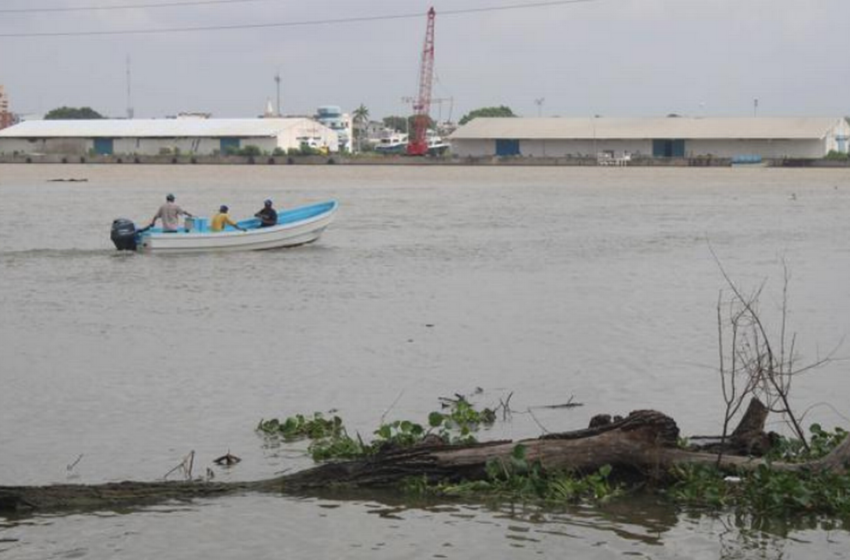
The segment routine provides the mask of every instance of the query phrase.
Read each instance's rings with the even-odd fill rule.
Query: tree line
[[[63,106],[51,110],[45,115],[44,120],[90,120],[107,118],[99,112],[88,106],[78,107]],[[463,125],[478,117],[514,117],[518,116],[509,107],[502,105],[497,107],[484,107],[473,110],[466,114],[460,119],[459,124]],[[399,131],[406,131],[411,129],[414,116],[400,116],[395,115],[382,118],[382,123],[388,128]],[[362,128],[369,120],[369,110],[362,102],[359,107],[353,111],[353,120],[356,128]],[[428,127],[433,127],[436,123],[431,119]]]

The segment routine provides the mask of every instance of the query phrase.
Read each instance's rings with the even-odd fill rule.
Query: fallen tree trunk
[[[492,461],[509,462],[517,444],[524,446],[526,461],[539,461],[544,470],[559,471],[593,472],[605,465],[611,465],[616,472],[626,470],[650,477],[661,477],[673,466],[685,464],[718,464],[717,454],[681,450],[676,447],[679,431],[673,419],[655,411],[634,411],[627,418],[593,428],[516,442],[501,441],[463,446],[429,445],[390,451],[366,459],[324,464],[296,473],[262,481],[234,483],[192,482],[128,482],[99,485],[62,485],[31,487],[0,487],[0,511],[44,511],[62,509],[86,509],[148,504],[171,499],[190,499],[244,492],[266,492],[301,493],[342,486],[348,488],[376,488],[392,486],[409,477],[426,478],[429,482],[485,479],[487,465]],[[773,469],[791,471],[807,469],[845,472],[850,464],[850,437],[821,461],[800,464],[770,463]],[[730,470],[752,470],[765,462],[749,457],[723,455],[718,468]]]
[[[774,433],[765,433],[764,429],[769,410],[758,398],[752,398],[744,415],[732,434],[728,436],[695,436],[691,438],[691,450],[710,453],[755,456],[763,456],[768,452],[779,436]]]
[[[105,509],[123,507],[130,505],[149,505],[170,500],[188,500],[198,498],[219,496],[242,491],[251,491],[254,483],[219,483],[194,481],[131,482],[125,482],[94,485],[4,486],[0,486],[0,511],[25,512],[73,509]]]

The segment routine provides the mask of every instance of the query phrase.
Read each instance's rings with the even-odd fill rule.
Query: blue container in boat
[[[186,217],[184,221],[184,228],[187,233],[196,232],[203,232],[207,230],[208,226],[208,219],[203,217],[194,216],[192,217]]]

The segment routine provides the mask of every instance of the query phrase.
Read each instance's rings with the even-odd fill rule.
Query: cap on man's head
[[[225,213],[229,211],[228,206],[224,205],[221,205],[220,208],[220,212]]]
[[[273,202],[271,201],[273,200],[267,199],[264,201],[264,205],[267,206],[272,206]]]
[[[175,200],[175,196],[173,194],[169,194],[166,196],[166,200],[169,201],[173,201]]]

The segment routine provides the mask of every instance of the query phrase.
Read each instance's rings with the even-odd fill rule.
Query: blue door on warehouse
[[[685,157],[685,140],[668,140],[653,140],[653,157]]]
[[[113,138],[94,138],[94,150],[96,154],[101,155],[112,155],[114,152],[114,143]]]
[[[230,151],[234,151],[240,149],[240,139],[232,137],[224,137],[220,139],[220,151],[222,154],[226,154]]]
[[[509,139],[496,139],[496,156],[516,156],[520,155],[520,149],[519,140]]]

